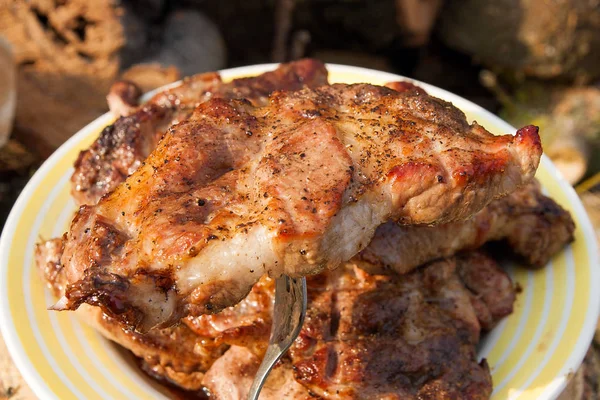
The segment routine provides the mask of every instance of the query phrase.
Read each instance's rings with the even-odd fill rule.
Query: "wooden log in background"
[[[0,37],[0,125],[0,148],[5,145],[12,131],[12,126],[14,118],[16,103],[16,67],[14,63],[14,59],[11,45]]]
[[[508,69],[529,75],[544,78],[567,78],[583,81],[590,81],[600,76],[600,7],[597,0],[498,0],[492,1],[470,0],[446,0],[440,21],[439,36],[449,45],[467,53],[491,67]]]
[[[50,0],[16,0],[3,3],[0,13],[0,32],[13,46],[18,67],[17,82],[18,90],[15,129],[42,152],[54,149],[80,128],[101,114],[106,108],[104,97],[119,71],[117,53],[123,42],[123,31],[118,19],[118,10],[114,0],[72,0],[65,2]]]

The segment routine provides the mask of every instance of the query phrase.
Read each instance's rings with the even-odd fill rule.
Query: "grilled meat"
[[[159,377],[186,390],[202,390],[205,372],[222,356],[229,346],[219,342],[216,338],[199,336],[186,325],[182,324],[160,330],[154,330],[145,334],[136,333],[123,327],[119,322],[104,314],[100,308],[84,304],[77,312],[79,318],[96,329],[101,334],[108,339],[124,347],[140,359],[142,368],[148,373],[154,376]]]
[[[257,356],[246,348],[238,346],[232,346],[222,357],[217,360],[205,375],[203,381],[204,386],[211,392],[211,398],[218,400],[247,400],[247,394],[260,364],[261,358]],[[294,375],[289,360],[285,359],[276,365],[269,375],[259,397],[260,400],[278,400],[282,399],[305,400],[314,400],[316,396],[312,395],[308,390],[294,379]]]
[[[476,362],[476,347],[481,327],[472,303],[473,293],[465,288],[457,271],[459,263],[466,263],[465,268],[478,268],[468,258],[441,260],[402,277],[370,276],[358,269],[345,268],[312,280],[309,292],[310,306],[304,326],[290,353],[296,380],[313,392],[324,398],[339,399],[446,399],[450,398],[473,399],[488,399],[492,390],[491,376],[485,361]],[[491,261],[487,266],[492,279],[501,281],[504,289],[497,301],[513,303],[514,291],[507,276]],[[487,286],[489,282],[481,282],[481,286]]]
[[[463,222],[444,224],[433,227],[403,227],[393,223],[384,224],[376,230],[375,236],[367,248],[352,258],[352,262],[371,273],[407,273],[418,266],[437,258],[453,256],[456,252],[478,248],[485,243],[503,238],[509,246],[512,252],[521,256],[526,266],[538,268],[544,265],[567,244],[573,240],[574,224],[569,212],[564,209],[550,198],[542,194],[539,183],[535,180],[511,194],[493,201],[476,215]],[[270,313],[269,296],[264,296],[265,291],[260,288],[264,285],[270,285],[272,281],[263,279],[256,285],[251,293],[242,301],[246,303],[243,307],[250,321],[265,321],[265,316]],[[64,248],[62,238],[43,242],[38,245],[38,253],[41,249],[56,262],[43,263],[50,266],[46,274],[49,281],[55,281],[51,276],[59,270],[53,266],[59,262]],[[222,319],[217,322],[218,328],[211,327],[214,322],[207,319],[192,318],[188,322],[198,333],[210,335],[227,330],[227,319]],[[257,327],[251,328],[259,331],[271,329],[262,322]],[[228,308],[218,315],[227,317],[233,308]],[[239,316],[232,316],[232,321],[237,321]],[[59,293],[64,293],[62,286]]]
[[[473,251],[456,256],[456,272],[462,284],[468,291],[472,306],[482,331],[489,331],[504,317],[512,313],[515,300],[515,292],[512,283],[506,274],[502,271],[494,260],[481,251]]]
[[[437,258],[449,257],[460,251],[474,249],[490,241],[504,238],[512,252],[521,256],[526,266],[538,268],[544,265],[567,244],[573,240],[574,224],[569,212],[564,209],[550,198],[542,194],[539,183],[535,180],[510,194],[495,200],[474,216],[462,222],[444,224],[433,227],[403,227],[393,223],[387,223],[378,228],[374,238],[364,251],[353,257],[351,261],[370,273],[407,273],[422,264]],[[265,291],[260,288],[264,285],[270,285],[272,281],[262,279],[244,300],[246,304],[242,307],[247,314],[246,318],[251,321],[265,321],[264,317],[270,313],[269,296],[264,296]],[[64,247],[63,239],[59,238],[40,243],[37,250],[51,255],[52,262],[43,262],[50,267],[45,274],[52,283],[55,279],[51,277],[59,270],[55,266],[60,260]],[[209,320],[192,318],[191,327],[200,333],[210,335],[225,331],[229,325],[226,318],[217,322],[218,328],[212,327],[213,322]],[[222,317],[230,315],[231,307],[218,314]],[[235,322],[241,317],[237,315],[231,317]],[[269,329],[262,325],[253,329]],[[61,286],[59,291],[62,295],[65,289]]]
[[[163,378],[186,390],[197,390],[202,388],[202,380],[206,371],[227,349],[228,345],[219,340],[214,332],[208,332],[210,335],[202,335],[183,324],[160,330],[154,330],[143,335],[129,330],[118,321],[104,314],[100,308],[83,304],[76,312],[78,317],[83,321],[94,328],[105,337],[117,343],[130,351],[142,361],[144,369],[150,373]],[[46,284],[57,299],[64,295],[65,281],[65,272],[60,262],[62,251],[62,242],[59,238],[37,244],[35,255],[36,263]]]
[[[104,130],[98,140],[87,150],[81,153],[75,167],[75,171],[72,177],[74,198],[81,204],[95,204],[101,196],[109,192],[139,167],[141,163],[154,148],[168,127],[186,118],[196,105],[213,97],[234,98],[246,98],[255,104],[265,104],[268,94],[276,90],[298,90],[304,86],[315,87],[327,84],[327,71],[321,62],[307,59],[282,65],[275,71],[266,73],[254,78],[237,79],[229,83],[223,83],[218,73],[211,72],[185,78],[182,84],[174,88],[166,90],[156,95],[142,107],[137,104],[143,92],[133,83],[126,81],[117,81],[111,87],[107,100],[111,112],[117,117],[125,117],[135,114],[132,118],[122,118]],[[400,92],[416,90],[426,93],[423,89],[408,82],[389,82],[386,86]]]
[[[265,275],[253,287],[249,294],[239,303],[234,306],[227,308],[216,314],[204,314],[197,317],[188,317],[182,320],[191,330],[203,337],[214,337],[217,343],[243,347],[257,356],[261,357],[267,348],[271,327],[271,319],[274,297],[274,281]]]
[[[101,306],[107,314],[141,330],[172,324],[184,316],[216,312],[241,300],[264,273],[300,276],[334,268],[367,246],[377,226],[391,218],[407,224],[443,223],[468,217],[496,197],[511,192],[532,178],[542,153],[537,128],[531,126],[520,129],[516,135],[494,136],[476,124],[469,126],[463,113],[447,102],[413,91],[400,93],[384,87],[340,84],[295,92],[278,92],[267,106],[258,108],[242,101],[211,100],[198,106],[190,118],[172,128],[140,168],[95,206],[82,206],[74,219],[66,241],[62,262],[67,269],[68,287],[56,309],[75,309],[84,302]]]
[[[105,315],[96,307],[84,307],[76,312],[85,320],[112,340],[131,350],[146,363],[146,369],[166,378],[187,389],[198,389],[206,369],[200,366],[210,366],[228,345],[242,346],[260,359],[267,345],[271,322],[273,281],[264,276],[244,300],[235,307],[230,307],[217,314],[186,318],[183,322],[202,339],[202,347],[198,344],[201,340],[194,340],[195,351],[191,351],[185,344],[177,347],[181,352],[169,350],[169,346],[161,345],[173,334],[180,337],[187,337],[188,328],[182,325],[172,328],[151,332],[143,336],[120,327],[118,322]],[[511,195],[494,201],[475,217],[483,226],[477,232],[486,232],[483,228],[493,230],[506,225],[516,232],[534,230],[530,237],[543,238],[551,232],[568,232],[570,235],[552,235],[552,240],[543,239],[542,243],[555,243],[539,249],[535,246],[517,246],[514,250],[524,249],[539,254],[544,248],[542,259],[547,260],[571,238],[573,223],[569,215],[550,199],[541,194],[538,183],[534,182]],[[396,239],[411,242],[407,245],[402,241],[391,242],[387,248],[372,242],[363,253],[354,258],[353,262],[364,267],[363,255],[368,251],[371,260],[389,258],[395,252],[401,256],[407,271],[423,260],[423,252],[432,258],[449,256],[451,251],[474,247],[494,235],[485,234],[471,242],[461,242],[460,246],[453,247],[446,244],[473,236],[472,220],[455,226],[450,234],[446,224],[433,228],[404,228],[412,233]],[[498,320],[510,312],[514,299],[509,283],[501,274],[497,274],[492,262],[476,253],[469,253],[468,260],[457,263],[457,271],[462,282],[471,292],[471,302],[479,323],[484,330],[490,330]],[[64,271],[59,267],[63,244],[60,238],[37,245],[38,265],[44,272],[45,279],[59,299],[64,292]],[[429,239],[420,239],[418,243],[412,242],[411,235],[430,235]],[[482,215],[494,216],[487,223]],[[375,241],[383,240],[378,230]],[[227,367],[227,363],[221,360],[219,365]],[[424,242],[433,250],[418,244]],[[231,376],[237,382],[236,375]],[[254,365],[250,359],[249,365]]]
[[[427,94],[427,92],[421,87],[410,82],[406,81],[393,81],[385,84],[385,86],[398,92],[414,92],[418,94]]]
[[[224,85],[216,73],[193,77],[181,86],[155,96],[146,106],[137,107],[138,89],[124,82],[114,86],[108,100],[114,114],[123,116],[80,156],[73,177],[75,195],[81,203],[94,204],[142,165],[141,171],[96,207],[81,207],[69,235],[37,245],[36,257],[46,281],[61,300],[57,308],[82,304],[77,312],[106,337],[133,351],[144,362],[144,369],[190,391],[206,385],[216,399],[244,399],[267,343],[271,322],[273,281],[265,275],[241,302],[216,314],[206,314],[235,301],[264,272],[313,272],[325,266],[333,267],[349,257],[350,249],[361,248],[384,215],[400,220],[404,227],[391,222],[377,229],[374,243],[341,268],[309,277],[309,317],[290,354],[274,369],[260,398],[489,398],[492,381],[485,361],[475,362],[475,349],[481,330],[488,330],[513,309],[514,291],[509,279],[488,256],[475,252],[435,262],[403,277],[368,275],[355,264],[374,272],[408,272],[426,261],[476,247],[489,240],[505,239],[530,264],[541,265],[573,236],[573,223],[567,212],[541,194],[535,183],[493,203],[463,224],[452,221],[473,213],[493,197],[510,191],[528,180],[537,166],[541,149],[535,127],[521,129],[515,138],[494,139],[478,125],[469,126],[461,113],[408,82],[393,82],[386,85],[401,94],[366,85],[354,85],[352,96],[327,88],[292,95],[278,94],[266,108],[268,93],[278,88],[297,90],[305,83],[313,87],[326,83],[326,72],[321,64],[306,59],[261,76]],[[259,266],[257,275],[236,281],[250,267],[238,261],[249,258],[234,247],[256,246],[255,255],[276,265]],[[141,334],[130,329],[164,325],[183,304],[190,315],[181,324]],[[226,278],[204,273],[202,266],[218,254]],[[211,101],[192,114],[193,107],[211,98],[248,98],[249,102]],[[157,309],[129,301],[132,294],[160,304]],[[149,168],[142,160],[153,151],[169,125],[178,123],[148,160]],[[192,287],[182,298],[172,296],[184,283]],[[78,255],[76,242],[93,245]],[[208,279],[212,287],[202,294],[198,290]],[[337,233],[344,229],[352,233],[349,241]],[[212,248],[217,239],[229,244]],[[441,222],[440,226],[407,226]],[[190,205],[209,209],[189,211]],[[501,182],[498,193],[489,189]],[[133,200],[131,207],[116,211]],[[329,247],[342,246],[340,253]],[[176,201],[187,196],[193,201]]]
[[[309,278],[308,290],[309,298],[307,319],[287,358],[275,369],[277,378],[269,386],[273,389],[284,387],[294,391],[294,395],[283,398],[304,398],[308,396],[338,399],[441,399],[454,398],[477,399],[489,398],[492,389],[490,373],[485,362],[476,362],[476,347],[481,329],[487,329],[512,311],[515,293],[509,278],[493,260],[481,253],[474,252],[455,258],[438,261],[402,277],[376,276],[367,274],[351,264]],[[242,346],[233,346],[207,372],[203,381],[217,399],[244,399],[259,364],[260,355]],[[263,399],[275,398],[277,391],[273,394],[268,389]],[[219,319],[218,315],[200,316],[199,319]],[[464,286],[463,275],[469,276],[469,288]],[[265,312],[264,320],[270,323],[270,312]],[[272,287],[262,287],[272,293]],[[266,333],[262,341],[269,339]],[[226,319],[231,322],[231,313]]]
[[[240,301],[263,273],[303,275],[339,265],[367,245],[376,226],[392,217],[406,223],[435,223],[464,218],[497,196],[511,191],[532,177],[542,152],[535,127],[522,128],[515,136],[495,137],[477,125],[469,126],[463,114],[446,102],[415,92],[401,93],[369,85],[336,85],[275,96],[268,107],[256,108],[244,102],[213,100],[199,106],[190,119],[175,126],[139,170],[96,206],[84,206],[80,210],[67,237],[63,259],[69,284],[59,307],[73,309],[83,302],[98,304],[112,317],[121,318],[136,328],[146,329],[177,321],[181,315],[214,312]]]
[[[550,198],[542,194],[540,186],[536,180],[509,195],[494,201],[468,220],[435,226],[403,226],[390,222],[380,226],[368,247],[352,259],[369,273],[388,273],[392,271],[401,274],[407,273],[418,266],[437,258],[450,256],[461,250],[475,249],[490,241],[505,240],[513,252],[522,258],[526,265],[536,268],[546,265],[552,256],[574,239],[574,223],[569,213]]]
[[[132,351],[139,357],[144,359],[148,369],[186,389],[198,389],[201,381],[214,390],[220,391],[215,385],[228,385],[226,378],[234,380],[230,384],[236,384],[241,394],[248,388],[239,386],[245,382],[233,373],[223,375],[219,371],[223,368],[232,368],[227,358],[219,359],[208,378],[204,378],[204,372],[229,345],[244,347],[244,351],[235,353],[237,365],[247,365],[251,368],[256,368],[256,360],[261,357],[267,345],[271,321],[273,284],[269,278],[263,277],[246,298],[235,307],[228,308],[217,314],[184,319],[184,323],[197,335],[204,339],[180,339],[176,348],[168,346],[172,336],[189,338],[188,329],[183,325],[140,335],[120,327],[118,322],[106,316],[96,307],[84,307],[76,312],[107,337]],[[535,229],[535,236],[544,235],[548,232],[572,232],[573,224],[567,212],[563,210],[550,199],[541,194],[537,183],[531,183],[514,194],[494,201],[475,218],[480,219],[482,214],[493,215],[494,224],[481,223],[492,231],[496,224],[512,226],[515,231]],[[468,289],[471,303],[479,324],[483,330],[490,330],[499,319],[511,312],[514,299],[514,292],[504,274],[499,273],[493,261],[474,251],[466,256],[459,254],[456,271],[463,285]],[[58,299],[64,291],[64,272],[59,266],[62,250],[62,240],[52,240],[37,246],[38,265],[44,272],[45,277]],[[433,248],[438,254],[427,252],[432,257],[447,256],[444,237],[463,238],[468,236],[456,230],[448,235],[445,224],[434,228],[416,228],[412,235],[432,235],[425,243],[432,245],[441,241],[441,246]],[[417,260],[408,264],[414,265],[422,259],[421,252],[427,248],[417,243],[407,246],[401,241],[392,243],[387,248],[370,245],[367,249],[372,255],[379,251],[381,255],[389,256],[390,251],[402,254],[404,260]],[[559,250],[558,245],[544,247],[546,253],[542,258],[547,259]],[[565,245],[570,235],[553,235],[553,241]],[[469,243],[468,247],[476,246],[494,235],[484,235],[479,239]],[[464,230],[471,232],[473,225],[468,221],[462,224]],[[472,323],[472,332],[477,331],[477,325]],[[363,266],[361,257],[353,258]],[[410,240],[411,235],[397,239]],[[537,246],[531,246],[531,251],[537,251]],[[187,343],[193,343],[193,352]],[[527,248],[519,245],[515,250]],[[254,356],[243,355],[249,352]],[[463,245],[451,249],[456,250]]]
[[[113,115],[118,118],[118,117],[127,116],[133,113],[139,106],[138,102],[143,93],[139,87],[133,83],[125,80],[114,82],[107,96],[107,102],[110,110]]]
[[[307,59],[281,65],[277,70],[251,78],[241,78],[225,84],[218,73],[205,73],[186,78],[180,86],[159,93],[141,107],[134,106],[140,94],[135,85],[125,82],[117,82],[111,89],[108,100],[112,112],[122,116],[113,124],[105,128],[90,148],[80,153],[75,165],[75,171],[71,178],[73,198],[80,204],[95,204],[101,196],[111,191],[142,164],[143,160],[147,157],[170,126],[186,119],[197,105],[212,98],[244,98],[257,105],[266,103],[268,95],[275,90],[298,90],[305,86],[315,87],[327,84],[327,71],[321,62]]]

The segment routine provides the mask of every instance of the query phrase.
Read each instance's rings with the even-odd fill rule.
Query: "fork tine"
[[[274,309],[272,326],[269,344],[262,362],[256,374],[253,382],[248,394],[248,400],[258,400],[260,392],[269,373],[275,364],[289,348],[298,335],[302,326],[306,312],[307,304],[307,291],[305,278],[291,278],[285,274],[276,280]]]

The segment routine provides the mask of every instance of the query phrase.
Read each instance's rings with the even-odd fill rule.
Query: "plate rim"
[[[107,112],[90,122],[73,135],[47,158],[30,179],[18,197],[11,210],[0,237],[0,329],[10,355],[25,381],[39,398],[57,398],[38,373],[35,367],[27,357],[11,316],[9,308],[9,300],[6,295],[8,286],[7,273],[9,267],[8,258],[16,227],[34,191],[44,178],[50,169],[81,141],[111,123],[114,118],[111,113]],[[416,83],[434,95],[452,103],[462,110],[469,109],[481,114],[507,132],[516,132],[516,128],[482,107],[449,91],[424,82],[393,73],[355,66],[326,63],[327,71],[339,73],[353,73],[367,77],[376,76],[383,80],[402,80]],[[544,153],[541,162],[567,197],[575,211],[583,217],[579,222],[580,228],[586,241],[587,256],[592,268],[591,290],[600,276],[600,260],[595,231],[579,197],[572,186],[565,180],[550,159]],[[587,308],[583,331],[571,354],[578,353],[577,357],[565,362],[565,366],[573,372],[579,367],[593,338],[597,321],[600,314],[600,295],[592,307]],[[280,63],[265,63],[226,69],[218,71],[225,80],[235,76],[245,75],[249,76],[276,68]],[[568,381],[566,376],[558,377],[561,381],[549,395],[549,399],[556,399],[566,386]],[[142,97],[142,101],[146,101],[155,93],[181,84],[182,80],[159,87],[147,93]],[[595,285],[600,289],[600,284]]]

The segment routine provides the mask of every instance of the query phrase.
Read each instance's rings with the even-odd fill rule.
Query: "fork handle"
[[[269,344],[261,364],[260,365],[248,394],[248,400],[258,400],[259,395],[269,373],[277,361],[282,357],[292,344],[300,332],[306,312],[307,304],[307,297],[306,278],[292,278],[287,275],[283,275],[276,279],[275,292],[275,298],[273,310],[273,320]]]

